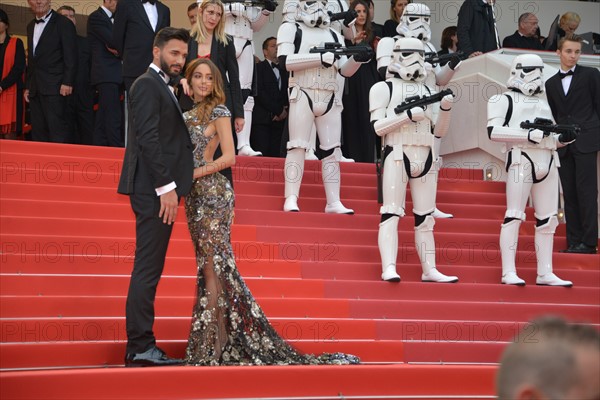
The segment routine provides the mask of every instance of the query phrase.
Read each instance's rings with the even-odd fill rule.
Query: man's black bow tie
[[[143,5],[145,3],[151,3],[149,4],[153,5],[155,4],[157,0],[142,0]]]
[[[570,70],[565,73],[559,72],[559,75],[561,79],[563,79],[567,76],[573,75],[574,74],[573,70]]]
[[[271,63],[272,68],[274,69],[278,69],[278,64],[275,63]]]
[[[173,77],[169,77],[169,81],[167,83],[168,86],[176,86],[179,84],[179,80],[178,79]],[[163,79],[164,80],[166,75],[165,74],[163,71],[158,71],[158,73]]]
[[[45,18],[41,18],[43,19],[35,19],[35,23],[37,24],[39,23],[43,23],[45,22]]]

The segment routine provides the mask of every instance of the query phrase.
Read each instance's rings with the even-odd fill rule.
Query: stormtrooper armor
[[[507,208],[504,221],[501,227],[500,244],[502,263],[502,276],[501,280],[502,284],[524,285],[525,281],[517,276],[515,262],[520,225],[525,218],[525,209],[529,195],[533,198],[536,222],[534,242],[537,260],[537,285],[572,286],[572,282],[560,279],[553,273],[552,266],[553,238],[557,222],[558,184],[559,178],[558,173],[559,159],[555,150],[573,139],[555,134],[545,136],[543,131],[520,129],[520,123],[526,120],[531,121],[537,117],[553,120],[550,108],[546,100],[540,96],[544,87],[542,76],[543,63],[540,56],[528,54],[518,56],[513,61],[507,87],[512,90],[489,98],[488,106],[488,133],[491,140],[504,143],[507,156],[506,167],[508,174],[506,185]]]
[[[297,0],[285,0],[283,7],[283,22],[289,22],[294,23],[302,18],[303,11],[300,8],[300,2]],[[329,0],[322,4],[322,8],[329,14],[335,14],[348,11],[349,8],[347,0]],[[348,41],[354,38],[355,32],[352,27],[353,21],[346,25],[343,20],[329,22],[329,27],[342,34]],[[305,160],[318,160],[316,153],[316,127],[313,126],[309,141],[309,145],[305,153]],[[343,88],[344,84],[344,77],[340,75],[338,87]],[[355,160],[348,159],[341,155],[340,162],[352,162]]]
[[[399,38],[416,38],[423,42],[424,49],[425,53],[437,53],[435,46],[430,42],[431,36],[430,22],[431,14],[429,7],[421,3],[409,3],[406,7],[400,20],[397,30],[398,36],[391,38],[384,38],[380,40],[377,50],[377,67],[383,77],[387,78],[396,75],[400,66],[393,63],[393,50],[395,41]],[[426,63],[427,75],[425,83],[430,88],[447,85],[453,76],[460,63],[451,61],[442,67]],[[442,159],[440,156],[441,138],[436,137],[434,141],[433,152],[434,167],[439,171],[442,165]],[[434,218],[450,218],[454,215],[442,212],[436,208],[433,214]]]
[[[241,2],[231,3],[224,3],[225,32],[233,37],[234,43],[236,50],[236,56],[239,67],[239,76],[244,102],[244,119],[245,121],[243,130],[237,134],[238,144],[237,143],[238,154],[248,156],[258,156],[263,154],[253,150],[250,145],[250,135],[252,123],[252,113],[254,105],[254,99],[252,96],[252,84],[254,72],[254,60],[253,33],[261,30],[268,20],[271,13],[275,9],[276,3],[270,1],[265,3],[265,8]]]
[[[398,248],[398,220],[405,215],[406,185],[410,183],[415,221],[415,243],[422,267],[422,281],[435,282],[455,282],[459,279],[454,276],[446,276],[437,270],[435,256],[435,243],[433,234],[434,220],[431,214],[435,211],[436,180],[437,170],[432,164],[432,150],[434,143],[434,135],[442,137],[446,134],[449,124],[453,95],[446,95],[440,103],[431,104],[425,107],[414,107],[399,114],[394,111],[395,107],[404,102],[406,98],[414,96],[428,96],[434,93],[434,89],[424,84],[427,72],[423,58],[424,46],[420,40],[412,38],[399,38],[394,45],[392,62],[397,66],[395,76],[374,85],[370,91],[370,106],[371,118],[376,134],[381,136],[385,146],[383,181],[383,204],[380,210],[381,220],[379,227],[378,243],[382,262],[382,280],[396,282],[401,280],[396,271],[396,261]]]
[[[343,43],[343,35],[330,27],[329,15],[325,7],[329,3],[319,1],[315,2],[302,0],[298,2],[295,22],[285,22],[280,26],[277,37],[279,59],[281,64],[290,72],[289,85],[289,111],[288,116],[290,141],[286,145],[288,150],[285,163],[285,198],[284,211],[299,211],[298,200],[304,166],[306,150],[310,148],[310,137],[314,124],[319,137],[321,149],[328,154],[322,161],[322,171],[327,201],[325,212],[334,213],[352,214],[353,210],[344,207],[340,200],[340,172],[339,163],[341,156],[340,142],[341,134],[342,88],[340,88],[340,77],[351,77],[358,69],[361,63],[342,55],[337,55],[331,52],[319,53],[310,53],[310,48],[332,42]]]

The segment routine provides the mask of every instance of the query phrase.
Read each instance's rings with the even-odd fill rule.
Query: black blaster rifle
[[[340,21],[338,20],[343,20],[345,26],[348,26],[350,22],[357,18],[358,14],[355,10],[348,10],[348,11],[337,13],[333,13],[329,11],[328,12],[330,19],[331,22]]]
[[[396,106],[394,110],[396,114],[400,114],[403,112],[415,107],[421,107],[425,109],[427,105],[429,105],[441,101],[443,97],[449,94],[453,94],[452,89],[445,89],[437,93],[430,96],[422,96],[414,95],[416,96],[407,97],[404,102],[397,106]]]
[[[544,137],[549,136],[551,133],[566,134],[567,136],[574,137],[578,136],[580,132],[580,127],[577,125],[572,125],[562,124],[564,125],[555,124],[549,119],[544,118],[536,117],[533,123],[527,120],[520,123],[520,127],[523,129],[536,129],[540,130],[544,132]]]
[[[439,55],[435,52],[426,52],[424,55],[424,61],[432,65],[437,65],[435,64],[443,65],[458,57],[458,59],[463,60],[467,58],[463,52],[458,52],[447,54]]]
[[[374,52],[370,47],[361,45],[357,46],[343,47],[341,43],[332,42],[324,43],[323,47],[312,47],[309,51],[309,53],[315,53],[324,54],[329,52],[335,54],[336,58],[340,56],[355,56],[354,60],[359,61],[363,60],[367,61],[374,56]]]

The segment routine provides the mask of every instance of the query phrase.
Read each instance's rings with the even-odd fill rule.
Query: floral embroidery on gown
[[[278,335],[248,289],[237,269],[230,240],[230,230],[234,214],[234,194],[228,179],[217,172],[195,180],[189,195],[185,199],[185,207],[190,233],[194,244],[198,269],[196,303],[193,310],[191,330],[186,351],[186,362],[191,365],[260,365],[313,364],[355,364],[360,361],[357,357],[341,353],[323,354],[318,356],[301,354]],[[205,131],[209,124],[201,125],[197,123],[195,111],[183,113],[194,146],[194,167],[205,165],[204,154],[207,146],[217,133],[206,136]],[[231,117],[230,112],[224,105],[216,106],[210,116],[211,122],[220,117]]]

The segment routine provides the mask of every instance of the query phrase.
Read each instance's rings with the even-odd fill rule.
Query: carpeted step
[[[110,399],[139,397],[149,393],[156,398],[185,399],[202,397],[209,398],[329,398],[348,397],[375,398],[379,396],[394,397],[410,397],[423,399],[448,398],[490,399],[494,393],[494,379],[497,367],[491,366],[444,365],[360,365],[356,366],[319,366],[211,367],[180,367],[130,368],[80,369],[72,370],[16,372],[0,376],[2,398],[28,398],[64,399],[101,398]],[[70,353],[88,353],[84,345]],[[58,348],[53,354],[59,354],[66,349]],[[435,385],[430,384],[434,377]]]

